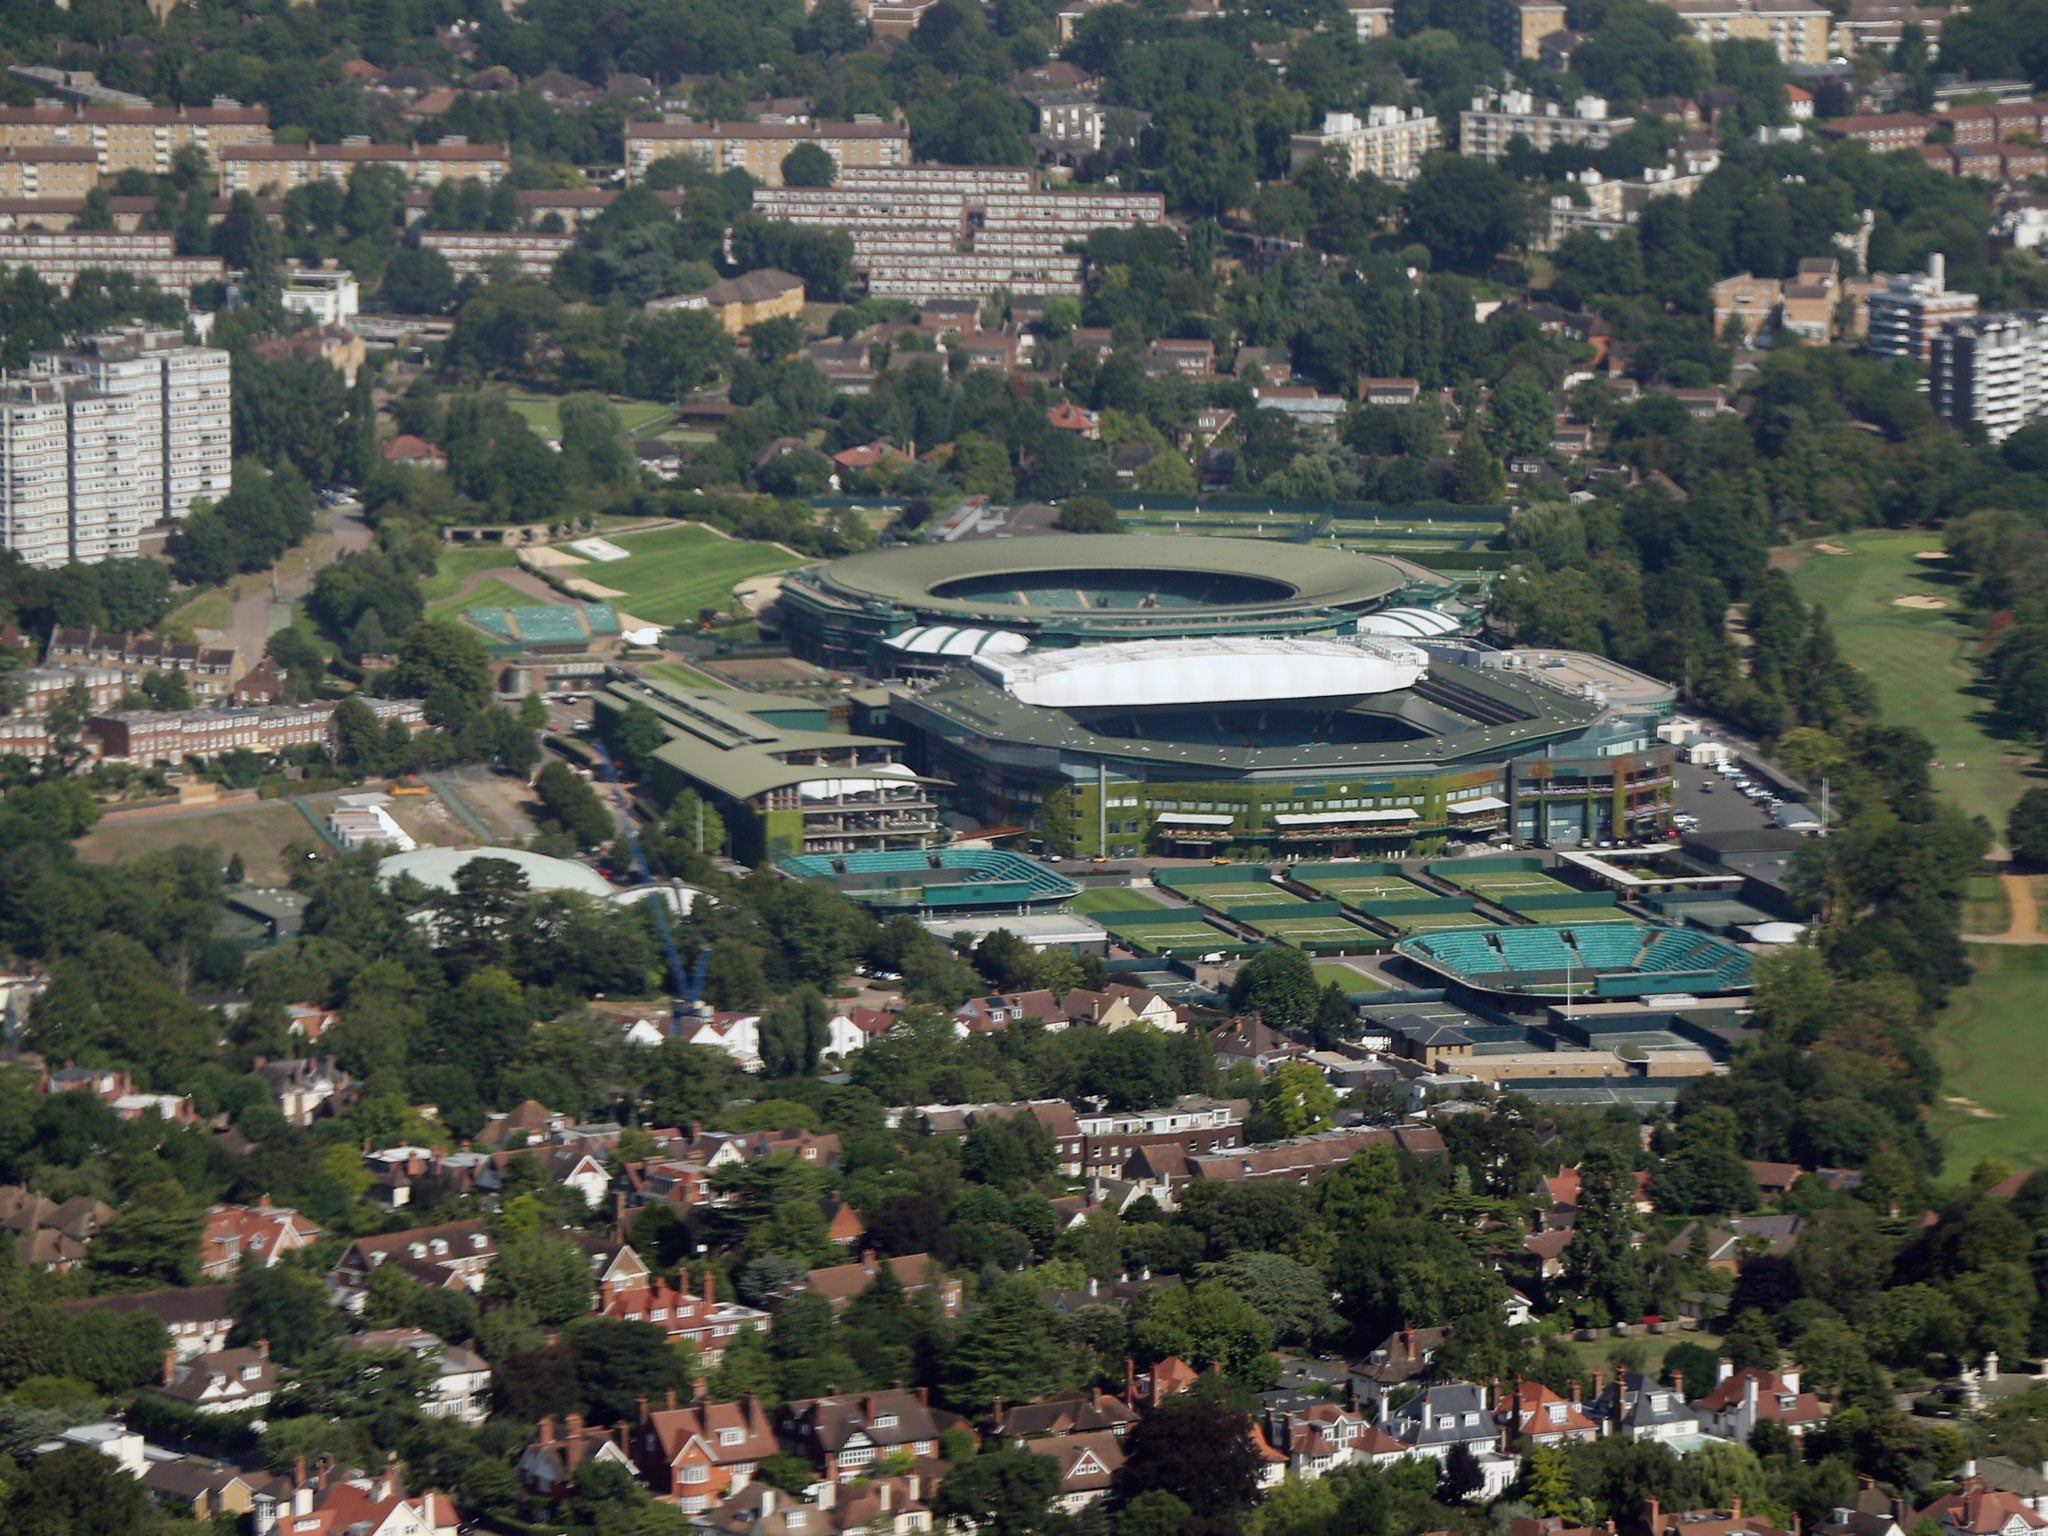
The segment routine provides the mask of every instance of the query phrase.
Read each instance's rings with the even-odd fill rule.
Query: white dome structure
[[[1379,635],[1410,639],[1424,639],[1437,638],[1456,633],[1461,627],[1457,619],[1438,610],[1418,607],[1396,607],[1362,617],[1358,622],[1358,633],[1366,635]]]
[[[513,863],[525,874],[530,891],[568,891],[609,900],[616,889],[595,871],[579,863],[522,850],[498,847],[463,848],[424,848],[387,857],[378,863],[378,877],[386,884],[406,875],[437,891],[455,892],[457,872],[474,859],[487,858]]]
[[[919,625],[906,630],[882,642],[890,649],[907,654],[953,657],[971,657],[977,655],[1020,654],[1030,647],[1027,637],[1014,631],[940,625]]]

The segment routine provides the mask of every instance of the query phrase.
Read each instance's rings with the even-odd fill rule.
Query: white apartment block
[[[216,162],[227,146],[271,143],[266,109],[244,107],[222,101],[209,108],[48,107],[0,108],[0,146],[78,146],[92,149],[100,176],[109,178],[129,169],[168,175],[175,152],[188,144],[204,149]]]
[[[417,235],[420,247],[440,252],[457,278],[483,274],[493,262],[509,257],[523,274],[544,280],[550,277],[561,256],[574,245],[576,237],[566,233],[554,234],[525,231],[493,232],[424,230]]]
[[[1539,154],[1558,146],[1603,147],[1635,125],[1632,117],[1610,117],[1606,100],[1591,96],[1577,97],[1568,113],[1556,102],[1537,100],[1531,92],[1513,90],[1474,97],[1471,109],[1460,115],[1460,153],[1493,162],[1501,158],[1514,138],[1525,137]]]
[[[1698,40],[1707,44],[1726,39],[1749,39],[1769,42],[1784,63],[1825,62],[1830,56],[1830,37],[1834,20],[1832,12],[1814,0],[1668,0]]]
[[[744,169],[761,185],[772,188],[782,186],[782,160],[800,143],[812,143],[826,149],[842,172],[857,167],[900,167],[910,163],[908,129],[900,123],[858,119],[846,123],[674,122],[628,123],[623,131],[627,181],[639,182],[654,161],[684,154],[693,155],[714,171]]]
[[[1893,275],[1865,299],[1868,319],[1866,347],[1877,355],[1928,361],[1935,339],[1947,323],[1972,318],[1978,311],[1978,296],[1945,289],[1945,257],[1938,252],[1929,257],[1927,274]]]
[[[1417,108],[1406,110],[1392,106],[1369,106],[1364,119],[1351,112],[1326,113],[1321,130],[1292,137],[1292,168],[1297,171],[1327,150],[1338,150],[1352,176],[1370,174],[1384,180],[1409,181],[1419,175],[1424,156],[1443,145],[1439,120]]]
[[[31,564],[47,566],[136,555],[144,528],[187,515],[196,497],[221,498],[229,489],[232,455],[229,353],[185,344],[181,333],[134,328],[90,337],[78,352],[36,354],[28,372],[0,378],[0,547],[12,548]]]
[[[360,313],[360,286],[353,272],[343,266],[305,265],[291,263],[284,274],[281,301],[286,309],[309,316],[317,327],[345,326]]]
[[[2048,412],[2048,313],[2035,311],[1986,314],[1947,322],[1932,341],[1931,394],[1939,415],[1958,428],[1978,426],[1996,443]]]

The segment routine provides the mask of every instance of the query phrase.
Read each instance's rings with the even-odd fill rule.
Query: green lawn
[[[1937,791],[1968,813],[1985,815],[2001,833],[2009,810],[2024,789],[2042,780],[2027,770],[2035,752],[1989,735],[1985,723],[1987,703],[1978,692],[1973,658],[1978,633],[1961,606],[1957,581],[1942,563],[1916,560],[1916,553],[1941,547],[1939,534],[1884,530],[1841,535],[1831,541],[1852,551],[1845,555],[1824,554],[1805,544],[1791,577],[1803,600],[1824,605],[1843,655],[1863,669],[1875,686],[1886,721],[1910,725],[1929,736],[1942,767],[1932,771]],[[1949,602],[1947,610],[1918,610],[1894,606],[1894,597],[1920,594]]]
[[[1970,952],[1977,971],[1969,986],[1959,991],[1938,1019],[1932,1045],[1944,1072],[1942,1095],[1930,1124],[1942,1138],[1949,1175],[1963,1174],[1981,1158],[1994,1156],[2020,1168],[2048,1168],[2048,1119],[2041,1116],[2033,1088],[2042,1053],[2041,998],[2048,989],[2048,947],[1977,945]]]
[[[652,436],[674,419],[672,407],[653,401],[613,399],[612,403],[620,419],[623,430],[628,437]],[[560,438],[559,397],[518,394],[507,396],[507,404],[525,419],[536,432],[547,438]]]
[[[421,579],[420,589],[423,600],[430,604],[455,595],[472,575],[481,571],[516,568],[518,561],[514,551],[495,545],[444,548],[439,554],[435,574]]]
[[[233,604],[227,593],[217,588],[207,590],[190,598],[167,614],[167,620],[185,623],[194,629],[226,630],[233,622]]]
[[[1980,935],[1996,935],[2004,933],[2011,924],[2011,912],[2002,881],[1995,875],[1989,873],[1970,877],[1963,911],[1962,932]]]
[[[448,597],[429,605],[425,613],[428,618],[449,618],[467,610],[477,608],[537,606],[538,600],[531,594],[494,579],[486,579],[465,595]]]
[[[661,662],[643,665],[638,669],[643,675],[671,682],[686,688],[731,691],[728,686],[685,664],[673,662]]]
[[[1125,886],[1105,886],[1083,890],[1071,903],[1072,910],[1083,914],[1160,909],[1166,904],[1139,890]]]
[[[1318,987],[1324,987],[1334,980],[1348,992],[1383,990],[1385,985],[1376,978],[1346,965],[1332,962],[1317,962],[1312,966]]]
[[[686,525],[637,533],[616,533],[610,536],[632,556],[625,560],[595,563],[577,570],[576,575],[625,594],[613,600],[619,608],[649,622],[672,625],[692,621],[704,606],[729,611],[732,588],[743,579],[800,565],[803,560],[771,545],[726,539],[699,524]]]

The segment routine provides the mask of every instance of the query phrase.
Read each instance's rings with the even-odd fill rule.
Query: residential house
[[[15,1234],[16,1253],[23,1265],[48,1272],[63,1273],[86,1258],[88,1245],[115,1213],[112,1208],[88,1196],[76,1196],[59,1203],[21,1186],[0,1186],[0,1232]]]
[[[218,1284],[151,1291],[125,1293],[59,1304],[65,1312],[122,1315],[147,1310],[163,1322],[178,1360],[188,1360],[224,1349],[235,1324],[231,1284]]]
[[[354,1086],[348,1074],[332,1058],[295,1058],[271,1062],[257,1058],[253,1073],[263,1081],[279,1113],[294,1127],[308,1128],[319,1118],[341,1112],[354,1098]]]
[[[1140,1023],[1148,1024],[1167,1033],[1180,1033],[1187,1027],[1172,1004],[1150,989],[1112,982],[1097,990],[1075,988],[1059,1001],[1058,1007],[1070,1024],[1086,1024],[1112,1031]]]
[[[694,1297],[683,1285],[671,1286],[658,1275],[635,1285],[601,1281],[593,1311],[599,1315],[629,1322],[647,1322],[663,1327],[671,1341],[689,1341],[707,1368],[716,1368],[726,1344],[746,1327],[767,1328],[768,1313],[731,1302],[721,1303],[715,1299],[715,1276],[707,1269],[702,1279],[703,1295]]]
[[[750,1394],[740,1403],[721,1403],[702,1398],[680,1407],[672,1390],[663,1409],[650,1410],[644,1398],[628,1446],[647,1486],[659,1497],[674,1502],[684,1513],[694,1515],[718,1506],[730,1495],[745,1489],[763,1460],[779,1451],[773,1428],[757,1398]]]
[[[311,1475],[296,1474],[281,1492],[266,1488],[255,1493],[252,1520],[254,1536],[420,1536],[456,1536],[461,1527],[453,1501],[431,1490],[415,1497],[407,1493],[395,1461],[374,1476],[349,1473],[325,1463]]]
[[[1167,1356],[1154,1364],[1149,1371],[1139,1373],[1130,1357],[1126,1358],[1124,1401],[1141,1413],[1150,1412],[1170,1397],[1190,1389],[1200,1380],[1200,1373],[1176,1356]]]
[[[377,1330],[343,1336],[338,1342],[340,1347],[366,1351],[402,1350],[427,1357],[436,1370],[431,1392],[420,1401],[420,1412],[429,1417],[453,1419],[469,1425],[480,1425],[489,1414],[492,1373],[488,1362],[466,1346],[451,1345],[425,1329],[410,1327]]]
[[[1385,1466],[1409,1456],[1409,1447],[1369,1422],[1358,1409],[1297,1393],[1269,1394],[1263,1428],[1265,1442],[1284,1457],[1286,1474],[1313,1481],[1348,1465]]]
[[[181,1360],[174,1347],[165,1349],[160,1379],[147,1390],[200,1414],[224,1414],[264,1408],[270,1401],[277,1385],[277,1371],[270,1359],[267,1340],[260,1340],[255,1347],[226,1349]]]
[[[419,469],[443,471],[448,467],[448,456],[444,450],[413,434],[402,433],[379,445],[379,453],[384,462]]]
[[[1050,991],[1041,990],[1012,994],[993,994],[968,1000],[954,1014],[956,1033],[963,1039],[974,1033],[999,1032],[1027,1018],[1034,1018],[1055,1029],[1065,1029],[1067,1021],[1059,1002]]]
[[[800,1454],[824,1470],[827,1481],[855,1479],[882,1457],[904,1452],[917,1462],[937,1458],[941,1432],[959,1421],[956,1416],[931,1409],[925,1388],[914,1393],[898,1389],[797,1400],[786,1406],[782,1436]]]
[[[1787,1367],[1775,1373],[1755,1366],[1736,1370],[1730,1360],[1722,1358],[1716,1386],[1696,1403],[1705,1432],[1744,1445],[1758,1424],[1768,1420],[1782,1425],[1795,1439],[1826,1424],[1829,1408],[1812,1392],[1803,1390],[1799,1370]]]
[[[1743,1515],[1739,1499],[1728,1511],[1708,1509],[1666,1513],[1657,1498],[1648,1499],[1645,1525],[1648,1536],[1784,1536],[1764,1518]]]
[[[1447,1462],[1452,1451],[1462,1446],[1477,1462],[1484,1482],[1475,1497],[1489,1499],[1499,1496],[1517,1475],[1520,1458],[1495,1451],[1498,1436],[1485,1386],[1459,1381],[1426,1386],[1398,1408],[1381,1408],[1380,1427],[1407,1448],[1407,1454]]]
[[[629,1426],[623,1422],[609,1428],[587,1425],[580,1414],[567,1414],[559,1430],[551,1415],[540,1418],[534,1437],[518,1460],[517,1469],[523,1487],[534,1497],[558,1502],[573,1491],[576,1470],[588,1462],[607,1461],[623,1466],[631,1473],[635,1466],[626,1448]]]
[[[1919,1511],[1907,1528],[1916,1530],[1921,1522],[1932,1520],[1945,1536],[2032,1536],[2048,1527],[2048,1519],[2026,1499],[2012,1491],[1987,1488],[1971,1480]]]
[[[207,1208],[201,1236],[200,1275],[207,1280],[231,1280],[243,1266],[270,1267],[280,1255],[309,1247],[321,1234],[321,1228],[292,1209],[272,1206],[265,1195],[255,1207],[232,1204],[217,1204]]]
[[[1052,1501],[1055,1508],[1070,1516],[1106,1498],[1124,1461],[1121,1434],[1111,1429],[1047,1438],[1028,1439],[1020,1442],[1019,1449],[1051,1458],[1059,1468],[1059,1481]]]
[[[1048,424],[1057,430],[1069,432],[1087,439],[1099,439],[1100,431],[1095,414],[1070,402],[1063,402],[1045,412]]]
[[[778,269],[764,268],[721,281],[684,301],[687,307],[708,308],[715,312],[728,334],[737,335],[751,330],[754,326],[772,318],[802,316],[805,299],[803,279]]]
[[[416,1280],[429,1285],[481,1292],[485,1272],[496,1255],[495,1242],[481,1220],[468,1220],[412,1230],[353,1239],[326,1278],[334,1302],[352,1313],[361,1311],[370,1274],[384,1262],[399,1262]]]
[[[1789,1193],[1804,1171],[1798,1164],[1750,1160],[1745,1163],[1755,1181],[1761,1196],[1768,1201],[1776,1201]]]
[[[1837,1506],[1825,1520],[1817,1521],[1813,1528],[1814,1536],[1905,1536],[1905,1521],[1914,1518],[1907,1503],[1896,1495],[1886,1494],[1867,1478],[1846,1505]]]
[[[1065,1390],[1033,1403],[1005,1407],[999,1400],[979,1427],[986,1437],[1013,1441],[1107,1432],[1121,1437],[1138,1420],[1138,1415],[1121,1399],[1098,1388]]]
[[[1365,1356],[1356,1373],[1363,1381],[1377,1388],[1395,1388],[1420,1379],[1428,1374],[1435,1354],[1448,1338],[1447,1328],[1403,1328],[1391,1334]]]
[[[844,1247],[859,1242],[866,1234],[865,1223],[857,1211],[849,1204],[839,1198],[825,1197],[817,1202],[827,1221],[827,1239]]]
[[[239,1517],[253,1512],[256,1484],[263,1480],[260,1474],[246,1472],[232,1465],[192,1456],[181,1456],[147,1462],[140,1476],[146,1490],[158,1509],[173,1510],[195,1521],[211,1522],[217,1516]]]
[[[1689,1442],[1698,1438],[1702,1429],[1700,1418],[1685,1398],[1682,1374],[1674,1373],[1674,1382],[1669,1388],[1638,1372],[1618,1371],[1612,1383],[1603,1387],[1596,1377],[1590,1413],[1612,1433],[1632,1439]]]
[[[943,1269],[927,1254],[906,1255],[879,1261],[870,1252],[859,1261],[811,1270],[801,1288],[813,1290],[825,1296],[837,1308],[842,1308],[872,1283],[882,1262],[890,1266],[906,1295],[919,1295],[929,1283],[938,1285],[941,1311],[949,1318],[957,1315],[962,1299],[961,1282],[945,1275]]]
[[[1540,1383],[1518,1379],[1501,1398],[1494,1417],[1501,1428],[1505,1444],[1512,1446],[1530,1444],[1552,1448],[1576,1441],[1589,1441],[1599,1437],[1599,1427],[1582,1407],[1578,1382],[1573,1380],[1569,1400]]]
[[[1252,1065],[1262,1078],[1277,1064],[1305,1056],[1309,1048],[1267,1025],[1257,1015],[1234,1017],[1228,1024],[1211,1031],[1208,1038],[1221,1071],[1240,1064]]]

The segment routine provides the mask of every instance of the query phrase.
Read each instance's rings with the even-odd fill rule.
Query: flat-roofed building
[[[1929,256],[1927,274],[1894,275],[1867,296],[1867,347],[1880,356],[1903,357],[1925,362],[1930,358],[1933,342],[1946,323],[1975,316],[1979,308],[1977,295],[1947,290],[1945,283],[1945,258],[1939,252]]]
[[[1368,107],[1363,117],[1351,112],[1327,113],[1319,130],[1292,136],[1292,164],[1297,170],[1329,150],[1338,152],[1352,176],[1370,174],[1384,180],[1409,181],[1419,175],[1424,156],[1443,145],[1439,120],[1418,108],[1407,109],[1385,105]]]
[[[1732,39],[1748,39],[1769,42],[1784,63],[1824,63],[1829,57],[1830,34],[1834,23],[1833,12],[1812,0],[1668,0],[1698,40],[1707,43]]]
[[[522,274],[544,280],[551,276],[560,257],[576,242],[574,234],[525,231],[486,232],[478,231],[424,230],[417,235],[420,247],[440,252],[457,278],[481,275],[496,262],[510,259]]]
[[[1583,95],[1566,107],[1556,102],[1539,99],[1528,91],[1512,90],[1473,97],[1471,109],[1460,114],[1460,153],[1493,162],[1501,158],[1514,138],[1524,138],[1539,154],[1560,146],[1603,147],[1635,125],[1632,117],[1611,117],[1605,99]]]
[[[216,161],[227,147],[272,142],[266,109],[222,102],[208,108],[154,108],[41,106],[0,108],[0,146],[75,146],[93,149],[100,176],[112,177],[127,169],[155,175],[169,174],[177,150],[195,144]]]
[[[169,232],[138,232],[25,229],[0,230],[0,267],[27,267],[60,292],[68,293],[80,272],[93,268],[129,273],[139,281],[151,280],[167,291],[184,295],[200,282],[224,282],[227,270],[220,258],[176,256],[173,237]]]
[[[1511,60],[1540,58],[1544,37],[1566,28],[1566,5],[1559,0],[1495,0],[1491,10],[1491,30],[1496,50],[1505,58]]]
[[[220,190],[223,196],[239,191],[283,193],[321,180],[345,182],[358,166],[376,164],[396,167],[411,182],[430,187],[443,181],[473,179],[493,186],[510,172],[510,150],[508,145],[476,145],[463,140],[444,140],[436,144],[377,144],[366,142],[294,145],[242,144],[223,149],[217,157]]]
[[[50,198],[82,198],[100,182],[97,151],[87,145],[11,145],[0,148],[0,197],[39,200]]]
[[[743,169],[765,187],[781,187],[783,159],[799,144],[812,143],[826,150],[842,171],[857,166],[905,166],[910,160],[908,128],[899,123],[856,120],[848,123],[646,122],[628,124],[623,132],[627,181],[639,182],[654,161],[679,155],[692,155],[713,170]]]

